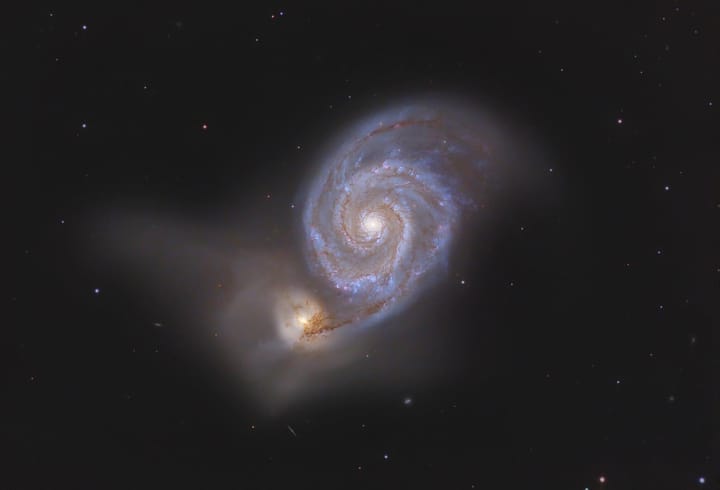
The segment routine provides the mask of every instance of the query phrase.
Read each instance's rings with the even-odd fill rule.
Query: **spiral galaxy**
[[[180,212],[176,216],[126,212],[96,225],[106,230],[103,250],[115,250],[114,256],[130,258],[137,282],[157,281],[154,289],[171,302],[173,308],[185,308],[182,317],[197,320],[192,332],[202,343],[208,338],[222,341],[211,349],[213,358],[219,348],[260,403],[276,408],[334,387],[352,387],[351,381],[370,380],[369,387],[395,380],[427,380],[425,376],[439,371],[441,362],[426,362],[423,352],[432,351],[451,337],[451,330],[435,326],[425,315],[437,307],[441,289],[415,309],[409,307],[447,276],[451,253],[461,249],[476,228],[476,211],[508,194],[506,183],[533,174],[518,164],[524,144],[511,144],[501,120],[463,99],[415,99],[380,110],[335,136],[318,158],[303,162],[309,166],[308,179],[301,185],[269,178],[271,185],[293,184],[292,207],[260,208],[255,201],[241,202],[232,214],[241,218],[203,233]],[[251,198],[258,189],[252,188],[238,194]],[[264,195],[263,205],[276,204]],[[491,213],[481,213],[484,225]],[[271,240],[282,229],[282,239]],[[252,240],[263,236],[262,246]],[[509,179],[508,168],[516,168]],[[490,227],[481,228],[487,237]]]
[[[451,242],[458,231],[462,211],[473,204],[473,198],[481,188],[484,166],[489,156],[488,146],[484,143],[482,123],[458,107],[446,104],[413,104],[383,112],[354,128],[337,151],[333,152],[309,187],[303,218],[304,249],[309,269],[324,287],[316,297],[294,292],[281,300],[279,325],[283,336],[291,340],[309,341],[339,328],[368,324],[406,303],[428,282],[433,271],[446,262]]]

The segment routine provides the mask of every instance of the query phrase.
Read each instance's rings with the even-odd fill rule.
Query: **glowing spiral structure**
[[[364,118],[335,137],[317,162],[297,162],[312,165],[310,178],[303,183],[293,201],[303,209],[285,208],[285,219],[248,203],[257,190],[245,189],[239,211],[248,213],[239,227],[235,211],[230,224],[208,229],[206,223],[189,223],[186,216],[117,210],[91,223],[100,238],[97,254],[107,261],[108,251],[133,267],[112,267],[112,272],[127,270],[134,279],[152,285],[185,317],[203,324],[194,332],[200,344],[207,344],[213,359],[221,348],[232,373],[236,371],[261,408],[278,413],[287,409],[293,401],[310,401],[334,388],[374,394],[381,385],[392,389],[444,379],[436,375],[457,365],[445,362],[454,343],[467,338],[449,325],[438,325],[429,318],[458,287],[434,288],[432,303],[401,316],[425,292],[431,298],[429,286],[445,278],[451,252],[481,254],[467,238],[482,219],[484,240],[493,240],[493,224],[502,205],[520,197],[535,202],[534,187],[547,176],[535,139],[484,101],[452,94],[423,99],[416,97]],[[296,186],[294,182],[278,182],[278,195]],[[486,208],[494,210],[475,218],[467,210]],[[275,232],[297,225],[295,236]],[[212,328],[213,340],[209,343],[208,328]]]
[[[311,270],[329,290],[319,298],[296,293],[287,301],[280,327],[297,333],[298,338],[308,339],[344,326],[376,319],[412,297],[427,280],[429,273],[446,260],[450,244],[457,230],[462,209],[473,203],[473,196],[479,189],[488,152],[483,140],[483,125],[462,109],[448,104],[408,105],[382,113],[362,124],[349,134],[345,143],[327,161],[310,187],[303,216],[307,260]]]

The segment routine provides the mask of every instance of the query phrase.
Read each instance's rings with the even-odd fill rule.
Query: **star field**
[[[585,6],[570,2],[464,5],[424,2],[392,4],[244,3],[222,8],[182,3],[154,6],[32,7],[17,36],[6,42],[23,67],[7,71],[21,89],[9,97],[21,149],[7,161],[10,202],[6,230],[8,269],[3,343],[2,488],[359,488],[558,488],[583,490],[716,488],[717,474],[713,369],[720,269],[718,130],[720,8],[711,1],[662,1]],[[434,225],[471,211],[474,222],[461,241],[440,242],[441,255],[420,258],[443,265],[434,274],[415,302],[344,360],[355,376],[346,378],[338,365],[338,388],[271,409],[256,405],[238,378],[233,349],[239,333],[262,324],[260,316],[237,307],[231,321],[216,320],[249,286],[276,278],[271,271],[297,262],[320,235],[302,235],[310,197],[323,206],[312,225],[322,232],[332,219],[347,219],[359,247],[381,242],[399,217],[428,203],[411,194],[395,209],[381,206],[385,188],[351,215],[333,215],[336,195],[313,186],[341,130],[402,100],[428,93],[464,98],[493,113],[523,165],[483,176],[483,192],[460,204],[461,193],[431,172],[417,178],[458,209],[425,211],[420,222]],[[319,270],[341,286],[362,288],[385,273],[386,262],[359,281],[335,244]],[[366,173],[350,184],[372,188],[376,174]],[[406,171],[393,159],[375,172]],[[234,264],[246,255],[253,259],[240,274]],[[388,286],[380,300],[402,296]],[[322,295],[316,282],[304,292]]]

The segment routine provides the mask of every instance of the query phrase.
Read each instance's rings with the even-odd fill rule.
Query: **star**
[[[698,483],[702,485],[704,485],[706,481],[704,477],[702,476],[701,475],[698,479]]]
[[[100,291],[100,288],[95,288],[93,291],[93,292],[95,295],[99,295]]]

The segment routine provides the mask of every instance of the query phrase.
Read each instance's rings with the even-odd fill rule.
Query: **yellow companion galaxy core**
[[[320,302],[308,292],[298,289],[281,292],[276,302],[276,317],[280,335],[288,344],[297,344],[308,340],[329,329],[330,321],[329,315]]]

